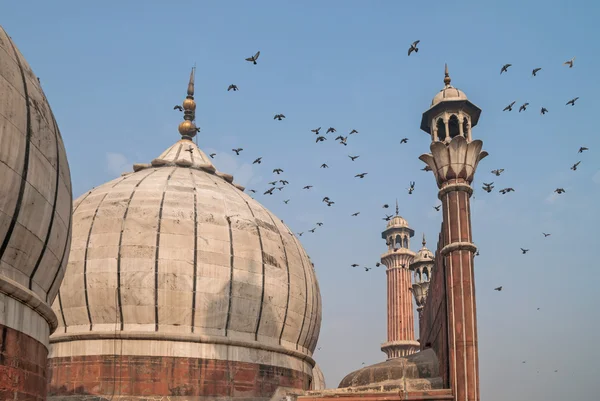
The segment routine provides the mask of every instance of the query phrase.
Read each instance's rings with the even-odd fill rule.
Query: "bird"
[[[541,114],[543,115],[547,113],[549,111],[544,107],[542,107],[540,113]]]
[[[185,151],[190,152],[190,154],[192,154],[194,149],[190,146],[187,150],[186,148]]]
[[[542,235],[543,233],[544,237],[547,237],[551,235],[550,233],[546,233],[542,232]]]
[[[553,192],[556,192],[558,194],[563,194],[561,193],[567,192],[562,188],[558,188]]]
[[[529,250],[529,249],[520,248],[520,249],[522,252],[522,254],[526,254]]]
[[[237,149],[233,149],[231,150],[237,154],[235,155],[239,155],[240,152],[243,151],[243,148],[238,148]]]
[[[377,267],[381,266],[381,263],[380,262],[376,262],[375,265]]]
[[[432,171],[431,167],[428,165],[425,166],[425,167],[420,170],[424,171]]]
[[[328,207],[329,207],[335,203],[336,202],[330,201],[328,201],[326,202]]]
[[[535,68],[534,70],[533,68],[532,75],[532,76],[536,76],[537,72],[541,70],[543,68]]]
[[[298,236],[302,236],[303,234],[303,232],[299,232],[298,235]]]
[[[527,103],[524,103],[521,107],[520,105],[519,112],[524,111],[525,111],[527,107],[530,104],[526,102]]]
[[[353,161],[355,160],[359,157],[360,157],[359,155],[355,156],[349,156],[351,155],[347,156]]]
[[[358,267],[359,265],[354,263],[354,264],[351,265],[351,267]]]
[[[364,268],[366,272],[367,270],[367,272],[373,268],[365,267]]]
[[[475,256],[479,256],[480,254],[479,250],[477,250],[477,253],[476,251]]]
[[[503,169],[494,169],[496,170],[492,170],[491,173],[497,176],[501,176],[499,175],[505,170]]]
[[[433,207],[436,211],[440,211],[440,209],[442,205],[437,205],[439,206],[433,206]]]
[[[253,164],[261,164],[262,157],[259,157],[253,161]]]
[[[336,131],[336,129],[332,127],[329,127],[326,132],[326,134],[331,133],[335,133]]]
[[[290,200],[291,199],[288,199],[283,201],[285,204],[288,204]]]
[[[355,213],[354,213],[350,216],[354,217],[359,215],[360,213],[361,212],[357,212]]]
[[[502,66],[500,74],[504,73],[502,72],[507,72],[509,67],[513,66],[511,65],[513,64],[506,64]]]
[[[212,158],[214,158],[215,155],[216,157],[216,153],[212,153],[208,155]]]
[[[482,190],[483,188],[486,192],[490,193],[494,187],[493,184],[493,182],[489,183],[483,183],[483,185]]]
[[[285,115],[281,114],[276,114],[274,117],[274,119],[276,119],[280,121],[285,118]]]
[[[573,62],[574,64],[575,57],[573,57],[573,58],[563,63],[563,65],[568,65],[570,69],[571,68],[573,67]]]
[[[323,226],[323,224],[324,223],[320,222],[315,223],[318,225],[316,226]]]
[[[504,111],[512,111],[512,106],[517,102],[515,101],[514,101],[511,103],[502,110]]]
[[[279,175],[280,174],[284,171],[283,170],[279,168],[277,168],[273,170],[273,173],[275,173]]]
[[[307,189],[308,190],[312,188],[314,186],[310,185],[306,185],[308,186],[303,187],[303,189]]]
[[[277,180],[273,181],[268,183],[268,184],[273,186],[277,184]]]
[[[502,288],[504,287],[500,286],[493,289],[496,291],[502,291]]]
[[[271,188],[264,192],[264,195],[269,194],[269,195],[273,195],[273,190],[276,188],[274,187]]]
[[[506,188],[499,190],[500,193],[504,195],[505,194],[510,192],[514,192],[514,189],[510,187]]]
[[[340,138],[340,144],[342,144],[346,146],[347,146],[346,140],[347,142],[348,137],[343,137],[339,136],[341,137],[337,137]]]
[[[410,56],[413,51],[416,53],[418,53],[419,49],[418,50],[417,46],[420,42],[420,40],[416,40],[411,44],[409,49],[408,50],[408,56]]]
[[[415,182],[412,182],[411,180],[410,184],[410,188],[409,186],[408,191],[409,195],[412,194],[415,188]]]
[[[583,151],[590,150],[586,147],[580,147],[578,151],[578,153],[582,153]]]
[[[324,163],[319,167],[322,168],[328,168],[330,167],[326,164]]]
[[[321,128],[322,127],[317,127],[319,128],[313,129],[310,131],[318,135]]]
[[[258,52],[253,56],[245,59],[247,61],[252,62],[255,66],[257,63],[257,59],[258,59],[260,55],[260,51],[256,51]]]
[[[250,189],[249,192],[256,193],[256,190],[252,189]]]
[[[284,189],[283,185],[282,187],[277,187],[277,188],[280,192],[283,188]]]
[[[389,215],[385,214],[387,215],[383,218],[382,219],[386,221],[390,221],[392,219],[393,215]]]
[[[356,175],[355,174],[355,178],[357,177],[362,179],[363,178],[369,173],[361,173]]]
[[[572,99],[567,102],[566,105],[572,104],[570,105],[574,106],[575,102],[580,98],[578,97],[576,97]]]
[[[409,139],[407,138],[403,138],[402,140],[401,138],[400,144],[407,143]]]
[[[389,205],[388,204],[384,204],[382,207],[387,209],[388,207],[389,209]]]
[[[572,166],[571,165],[571,170],[576,171],[578,166],[581,162],[582,161],[579,161],[576,163]]]
[[[330,201],[330,198],[326,196],[322,199],[322,202],[326,202]]]
[[[230,90],[237,91],[239,90],[237,86],[234,84],[230,84],[227,90],[228,91],[232,91]]]
[[[309,232],[314,233],[316,229],[317,228],[312,228],[314,229],[310,229]]]
[[[323,141],[324,141],[327,139],[323,136],[319,136],[318,138],[317,136],[316,143]]]
[[[172,109],[176,110],[183,111],[183,107],[181,105],[177,105]]]
[[[286,180],[279,180],[279,182],[284,185],[286,185],[290,183]]]
[[[349,134],[350,135],[358,133],[360,133],[356,130],[354,129],[353,128]]]

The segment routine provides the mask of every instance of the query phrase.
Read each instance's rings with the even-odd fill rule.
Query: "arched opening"
[[[438,138],[439,141],[444,141],[446,138],[446,131],[444,122],[442,118],[439,118],[437,121],[436,125]]]
[[[400,235],[396,235],[394,244],[394,248],[397,249],[402,247],[402,241]]]
[[[415,281],[416,283],[420,283],[423,281],[421,281],[422,279],[421,272],[420,270],[416,270],[415,273]]]
[[[408,248],[409,247],[408,244],[408,238],[406,235],[403,240],[403,246],[404,248]]]
[[[426,282],[430,280],[430,277],[428,268],[424,268],[423,271],[423,278],[425,282],[426,280]]]
[[[470,138],[469,130],[470,130],[469,122],[466,116],[463,119],[463,136],[466,138]]]
[[[451,139],[455,137],[460,135],[460,132],[459,121],[456,115],[452,115],[449,120],[448,122],[448,126],[449,136]]]

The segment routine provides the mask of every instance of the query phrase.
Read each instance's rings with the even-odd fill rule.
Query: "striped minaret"
[[[382,238],[386,240],[388,250],[381,256],[381,261],[387,268],[387,320],[388,324],[387,335],[387,342],[382,345],[381,350],[387,354],[389,359],[407,356],[419,350],[419,342],[415,341],[413,306],[411,288],[412,284],[410,266],[416,254],[409,249],[410,237],[414,236],[414,231],[408,225],[407,221],[398,214],[398,206],[396,202],[396,214],[388,223],[386,229],[382,234]]]
[[[470,213],[470,197],[473,191],[471,185],[479,161],[488,155],[482,149],[482,140],[472,140],[471,129],[477,124],[481,110],[467,99],[465,93],[450,85],[450,78],[446,67],[444,83],[445,87],[435,97],[429,110],[423,114],[421,129],[430,134],[432,139],[430,154],[426,154],[419,156],[434,173],[439,190],[438,196],[442,203],[443,219],[441,241],[448,315],[447,319],[449,367],[449,384],[453,391],[455,401],[480,401],[475,288],[473,258],[476,248],[472,241]]]

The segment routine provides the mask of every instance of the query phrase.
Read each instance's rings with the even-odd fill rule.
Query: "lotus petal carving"
[[[444,182],[453,179],[463,179],[470,184],[473,180],[476,169],[479,162],[489,154],[485,151],[482,151],[483,142],[480,140],[475,140],[471,142],[467,142],[465,138],[461,136],[456,136],[447,144],[440,142],[433,142],[430,147],[431,153],[422,155],[418,158],[426,163],[432,170],[435,176],[438,187],[441,188]]]

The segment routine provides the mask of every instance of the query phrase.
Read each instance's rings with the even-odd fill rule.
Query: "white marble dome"
[[[467,100],[468,98],[464,92],[448,84],[446,87],[436,94],[432,101],[431,105],[432,107],[443,101],[448,101]]]
[[[412,263],[423,262],[433,262],[434,258],[434,256],[432,252],[423,245],[423,246],[420,250],[416,252],[416,255]]]
[[[85,193],[75,201],[73,215],[73,239],[68,267],[58,298],[53,307],[59,318],[59,329],[53,338],[71,334],[73,339],[93,338],[141,333],[149,340],[155,335],[165,338],[194,338],[203,344],[241,342],[251,348],[259,344],[309,357],[315,349],[321,325],[321,297],[313,266],[301,244],[282,221],[232,183],[231,175],[217,173],[209,158],[191,140],[181,139],[150,164],[134,165],[135,172],[127,174]],[[58,349],[53,356],[61,356]]]
[[[387,224],[387,228],[408,228],[409,226],[407,221],[402,217],[398,215],[396,215],[391,219],[389,220]]]
[[[56,295],[67,263],[70,238],[72,199],[70,173],[63,142],[55,119],[37,78],[24,58],[5,31],[0,26],[0,283],[4,294],[11,293],[11,297],[34,309],[48,321],[51,330],[56,326],[56,319],[49,307]],[[8,305],[3,303],[3,309],[11,310]]]

